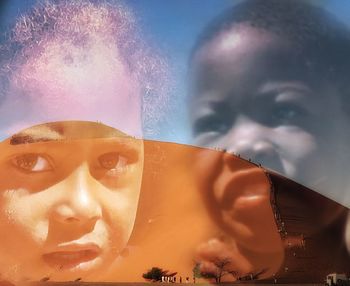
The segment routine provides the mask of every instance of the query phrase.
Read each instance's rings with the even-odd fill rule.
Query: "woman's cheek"
[[[7,265],[22,265],[26,263],[26,261],[32,261],[39,256],[48,233],[48,221],[45,217],[45,213],[40,209],[40,205],[33,206],[32,198],[23,189],[3,191],[1,197],[0,228],[5,235],[1,238],[0,249],[1,253],[0,264],[7,260]],[[7,271],[6,267],[0,270]]]
[[[22,239],[26,238],[36,243],[43,243],[47,237],[48,231],[48,218],[46,204],[50,204],[48,201],[44,201],[34,194],[30,194],[22,195],[20,190],[14,190],[10,200],[8,201],[7,208],[9,215],[8,219],[10,220],[13,226],[13,231],[17,230],[17,231],[23,235]]]

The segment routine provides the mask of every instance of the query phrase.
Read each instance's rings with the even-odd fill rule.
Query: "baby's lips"
[[[232,217],[229,213],[223,213],[222,218],[224,226],[225,231],[236,240],[238,244],[249,250],[261,253],[265,252],[272,253],[276,253],[282,250],[281,241],[280,237],[277,230],[277,227],[273,219],[269,215],[265,216],[262,214],[258,217],[242,220],[237,219]]]
[[[249,168],[231,173],[225,172],[219,179],[215,187],[215,196],[221,208],[227,210],[234,208],[258,207],[260,201],[265,199],[270,196],[270,185],[264,172],[259,168]]]
[[[236,199],[234,204],[232,205],[230,209],[222,210],[222,216],[225,217],[225,222],[238,222],[247,226],[257,228],[262,227],[268,223],[270,224],[270,219],[274,224],[274,219],[272,213],[272,209],[269,197],[262,195],[257,196],[243,196]]]
[[[254,197],[244,197],[238,198],[230,210],[222,210],[222,218],[227,230],[237,238],[246,239],[258,239],[260,244],[264,239],[262,239],[266,236],[266,232],[277,233],[277,227],[273,215],[272,209],[270,204],[269,197],[265,196],[258,196]]]
[[[261,251],[274,251],[277,245],[279,249],[279,237],[277,233],[277,227],[273,215],[270,199],[270,184],[265,174],[261,168],[251,168],[243,170],[237,171],[232,174],[225,173],[227,178],[222,177],[220,184],[216,185],[217,189],[221,187],[221,197],[217,198],[219,201],[222,223],[225,230],[237,240],[241,244],[250,249]],[[271,240],[277,243],[275,245],[271,244]]]

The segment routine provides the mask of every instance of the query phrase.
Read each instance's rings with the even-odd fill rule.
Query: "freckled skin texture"
[[[346,131],[348,119],[341,107],[337,89],[330,82],[322,81],[307,66],[307,59],[299,59],[293,44],[286,39],[258,29],[243,25],[237,25],[222,32],[195,53],[191,68],[191,117],[195,145],[218,147],[252,160],[308,186],[321,193],[346,205],[350,205],[350,200],[346,190],[344,151],[346,147]],[[226,160],[224,155],[215,157],[203,154],[196,164],[200,178],[206,178],[200,189],[213,217],[230,238],[224,242],[219,239],[208,242],[208,250],[210,244],[217,244],[232,250],[227,252],[230,257],[242,257],[234,260],[243,272],[263,270],[259,260],[259,254],[270,251],[276,255],[264,264],[270,270],[262,275],[268,277],[277,271],[283,260],[283,247],[277,232],[269,199],[269,188],[260,169],[238,167]],[[199,255],[207,261],[214,261],[219,253],[209,255],[203,246],[199,251]],[[213,170],[207,167],[217,165]],[[324,214],[333,218],[331,214]]]
[[[11,281],[36,280],[48,277],[52,280],[72,280],[80,277],[85,280],[101,279],[108,268],[119,256],[128,243],[134,224],[140,191],[143,166],[143,145],[142,141],[131,138],[118,131],[100,124],[83,122],[64,122],[55,124],[56,131],[51,133],[53,140],[46,139],[41,142],[15,144],[19,139],[11,138],[0,143],[1,154],[0,165],[0,228],[3,235],[0,245],[0,270],[2,277]],[[38,128],[34,127],[21,132],[28,138],[37,139]],[[46,134],[51,127],[44,129],[40,129]],[[69,134],[75,134],[73,139]]]
[[[77,120],[98,121],[118,129],[130,135],[139,137],[142,135],[140,90],[139,83],[129,69],[127,65],[122,59],[117,48],[109,45],[96,38],[88,48],[78,48],[69,43],[63,46],[57,41],[48,42],[40,55],[33,55],[15,72],[11,80],[9,93],[0,107],[4,119],[1,123],[2,132],[7,131],[9,135],[28,127],[45,122],[68,120]],[[12,110],[16,110],[16,114],[13,114]],[[65,57],[72,58],[68,61]]]

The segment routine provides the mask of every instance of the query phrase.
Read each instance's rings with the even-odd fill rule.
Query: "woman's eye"
[[[112,170],[121,168],[125,167],[128,163],[128,162],[127,158],[123,156],[116,152],[109,152],[111,153],[106,153],[100,156],[98,159],[101,167],[107,170]]]
[[[20,155],[13,158],[12,160],[12,164],[17,168],[23,171],[30,172],[40,172],[52,170],[53,168],[51,164],[47,158],[45,156],[37,154],[23,154],[25,155]]]

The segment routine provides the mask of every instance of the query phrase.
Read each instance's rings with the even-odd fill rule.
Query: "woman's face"
[[[126,246],[134,225],[140,190],[143,166],[143,146],[142,141],[121,135],[112,137],[107,134],[105,139],[100,133],[95,139],[93,134],[98,131],[98,127],[74,122],[66,122],[55,125],[55,129],[33,127],[1,143],[0,174],[0,229],[3,234],[0,245],[0,269],[2,276],[10,280],[39,280],[46,276],[53,280],[70,280],[80,278],[85,280],[98,279],[118,257],[120,253]],[[74,129],[74,140],[66,133]]]
[[[293,45],[282,37],[276,36],[268,32],[242,25],[224,31],[196,52],[191,70],[192,80],[191,97],[191,120],[195,143],[202,146],[218,147],[252,160],[308,186],[331,198],[350,206],[350,198],[341,183],[345,164],[344,155],[347,139],[346,135],[347,117],[341,107],[337,88],[330,83],[314,80],[322,77],[311,73],[307,61],[299,58]]]

